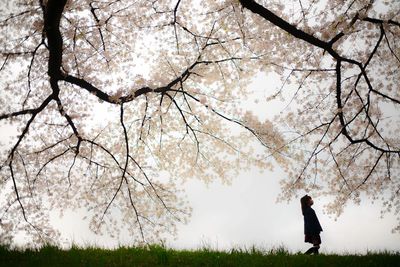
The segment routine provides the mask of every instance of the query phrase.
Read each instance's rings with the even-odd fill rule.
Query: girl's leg
[[[318,251],[320,247],[320,244],[314,244],[313,247],[314,251],[312,252],[315,254],[319,254],[319,251]]]
[[[307,250],[304,254],[306,254],[306,255],[314,253],[314,247],[311,247],[311,248]]]
[[[320,247],[319,244],[313,244],[313,247],[312,247],[305,252],[304,254],[319,254],[319,251],[318,251]]]

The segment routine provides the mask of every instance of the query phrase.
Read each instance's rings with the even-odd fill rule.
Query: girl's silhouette
[[[306,254],[313,254],[311,253],[317,254],[321,243],[320,232],[323,231],[315,212],[311,207],[314,203],[311,197],[307,195],[303,196],[300,201],[301,203],[302,213],[304,217],[304,226],[305,242],[314,244],[313,246],[304,253]]]

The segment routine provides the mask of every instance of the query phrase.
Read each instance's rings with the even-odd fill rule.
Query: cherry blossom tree
[[[127,231],[131,234],[133,242],[155,242],[166,233],[175,233],[176,222],[189,219],[190,210],[180,190],[180,183],[189,178],[198,178],[207,182],[218,178],[227,183],[241,170],[255,166],[262,169],[269,168],[276,162],[289,174],[282,182],[282,197],[289,198],[304,190],[334,197],[328,210],[339,214],[347,200],[359,200],[362,192],[384,199],[384,209],[395,208],[399,213],[399,162],[398,115],[399,93],[397,79],[399,75],[399,3],[366,1],[197,1],[175,0],[136,1],[120,0],[17,0],[0,6],[0,80],[1,96],[0,118],[1,126],[13,129],[1,150],[0,242],[12,242],[16,232],[21,232],[30,237],[33,244],[58,240],[61,234],[50,225],[50,212],[56,210],[62,213],[70,209],[86,209],[91,230],[99,234],[107,233],[118,238],[121,233]],[[270,95],[264,102],[282,100],[287,106],[274,121],[262,120],[244,104],[253,91],[248,84],[259,71],[278,73],[282,79],[276,92],[264,89]]]

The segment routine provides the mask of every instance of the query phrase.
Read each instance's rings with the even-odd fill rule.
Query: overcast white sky
[[[180,247],[186,247],[201,246],[202,242],[208,244],[212,247],[224,249],[231,248],[236,246],[243,247],[255,245],[264,248],[282,245],[292,251],[304,250],[310,246],[304,242],[303,229],[303,219],[300,209],[299,200],[294,200],[289,203],[275,203],[279,190],[278,180],[285,175],[278,168],[274,172],[268,172],[261,174],[256,170],[240,175],[229,188],[216,183],[207,188],[199,183],[194,182],[189,184],[188,193],[194,209],[192,221],[186,226],[180,228],[178,240],[170,244]],[[400,234],[391,234],[391,229],[397,220],[392,216],[387,216],[381,220],[379,207],[365,202],[360,206],[349,205],[345,212],[337,221],[322,212],[322,207],[326,200],[316,198],[314,207],[324,230],[322,234],[322,251],[329,252],[365,252],[369,250],[400,250]]]
[[[292,252],[305,251],[311,245],[304,243],[303,226],[303,219],[300,208],[299,200],[294,200],[288,203],[276,203],[276,198],[279,193],[279,181],[285,174],[278,168],[272,172],[261,173],[256,169],[243,173],[233,181],[231,186],[223,185],[217,181],[207,186],[201,182],[193,180],[186,183],[186,192],[193,209],[191,221],[186,225],[180,225],[176,241],[172,239],[167,241],[168,247],[183,249],[195,249],[204,247],[222,250],[228,250],[234,248],[247,248],[255,246],[261,249],[268,249],[282,245]],[[327,253],[365,253],[369,250],[390,250],[400,251],[400,235],[390,233],[396,222],[396,218],[388,213],[382,220],[380,216],[380,207],[367,201],[362,202],[361,206],[349,205],[337,220],[323,213],[322,207],[326,203],[326,199],[316,198],[314,208],[324,230],[321,235],[322,240],[321,251]],[[75,216],[67,214],[64,219],[57,223],[63,230],[63,236],[78,244],[97,244],[103,246],[114,246],[130,239],[118,241],[102,237],[94,237]]]

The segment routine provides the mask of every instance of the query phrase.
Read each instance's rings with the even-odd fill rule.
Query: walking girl
[[[323,231],[315,212],[311,207],[314,203],[311,197],[306,195],[300,199],[301,205],[302,213],[304,217],[304,226],[305,242],[313,244],[313,246],[304,253],[307,254],[313,254],[311,253],[317,254],[321,243],[320,232]]]

